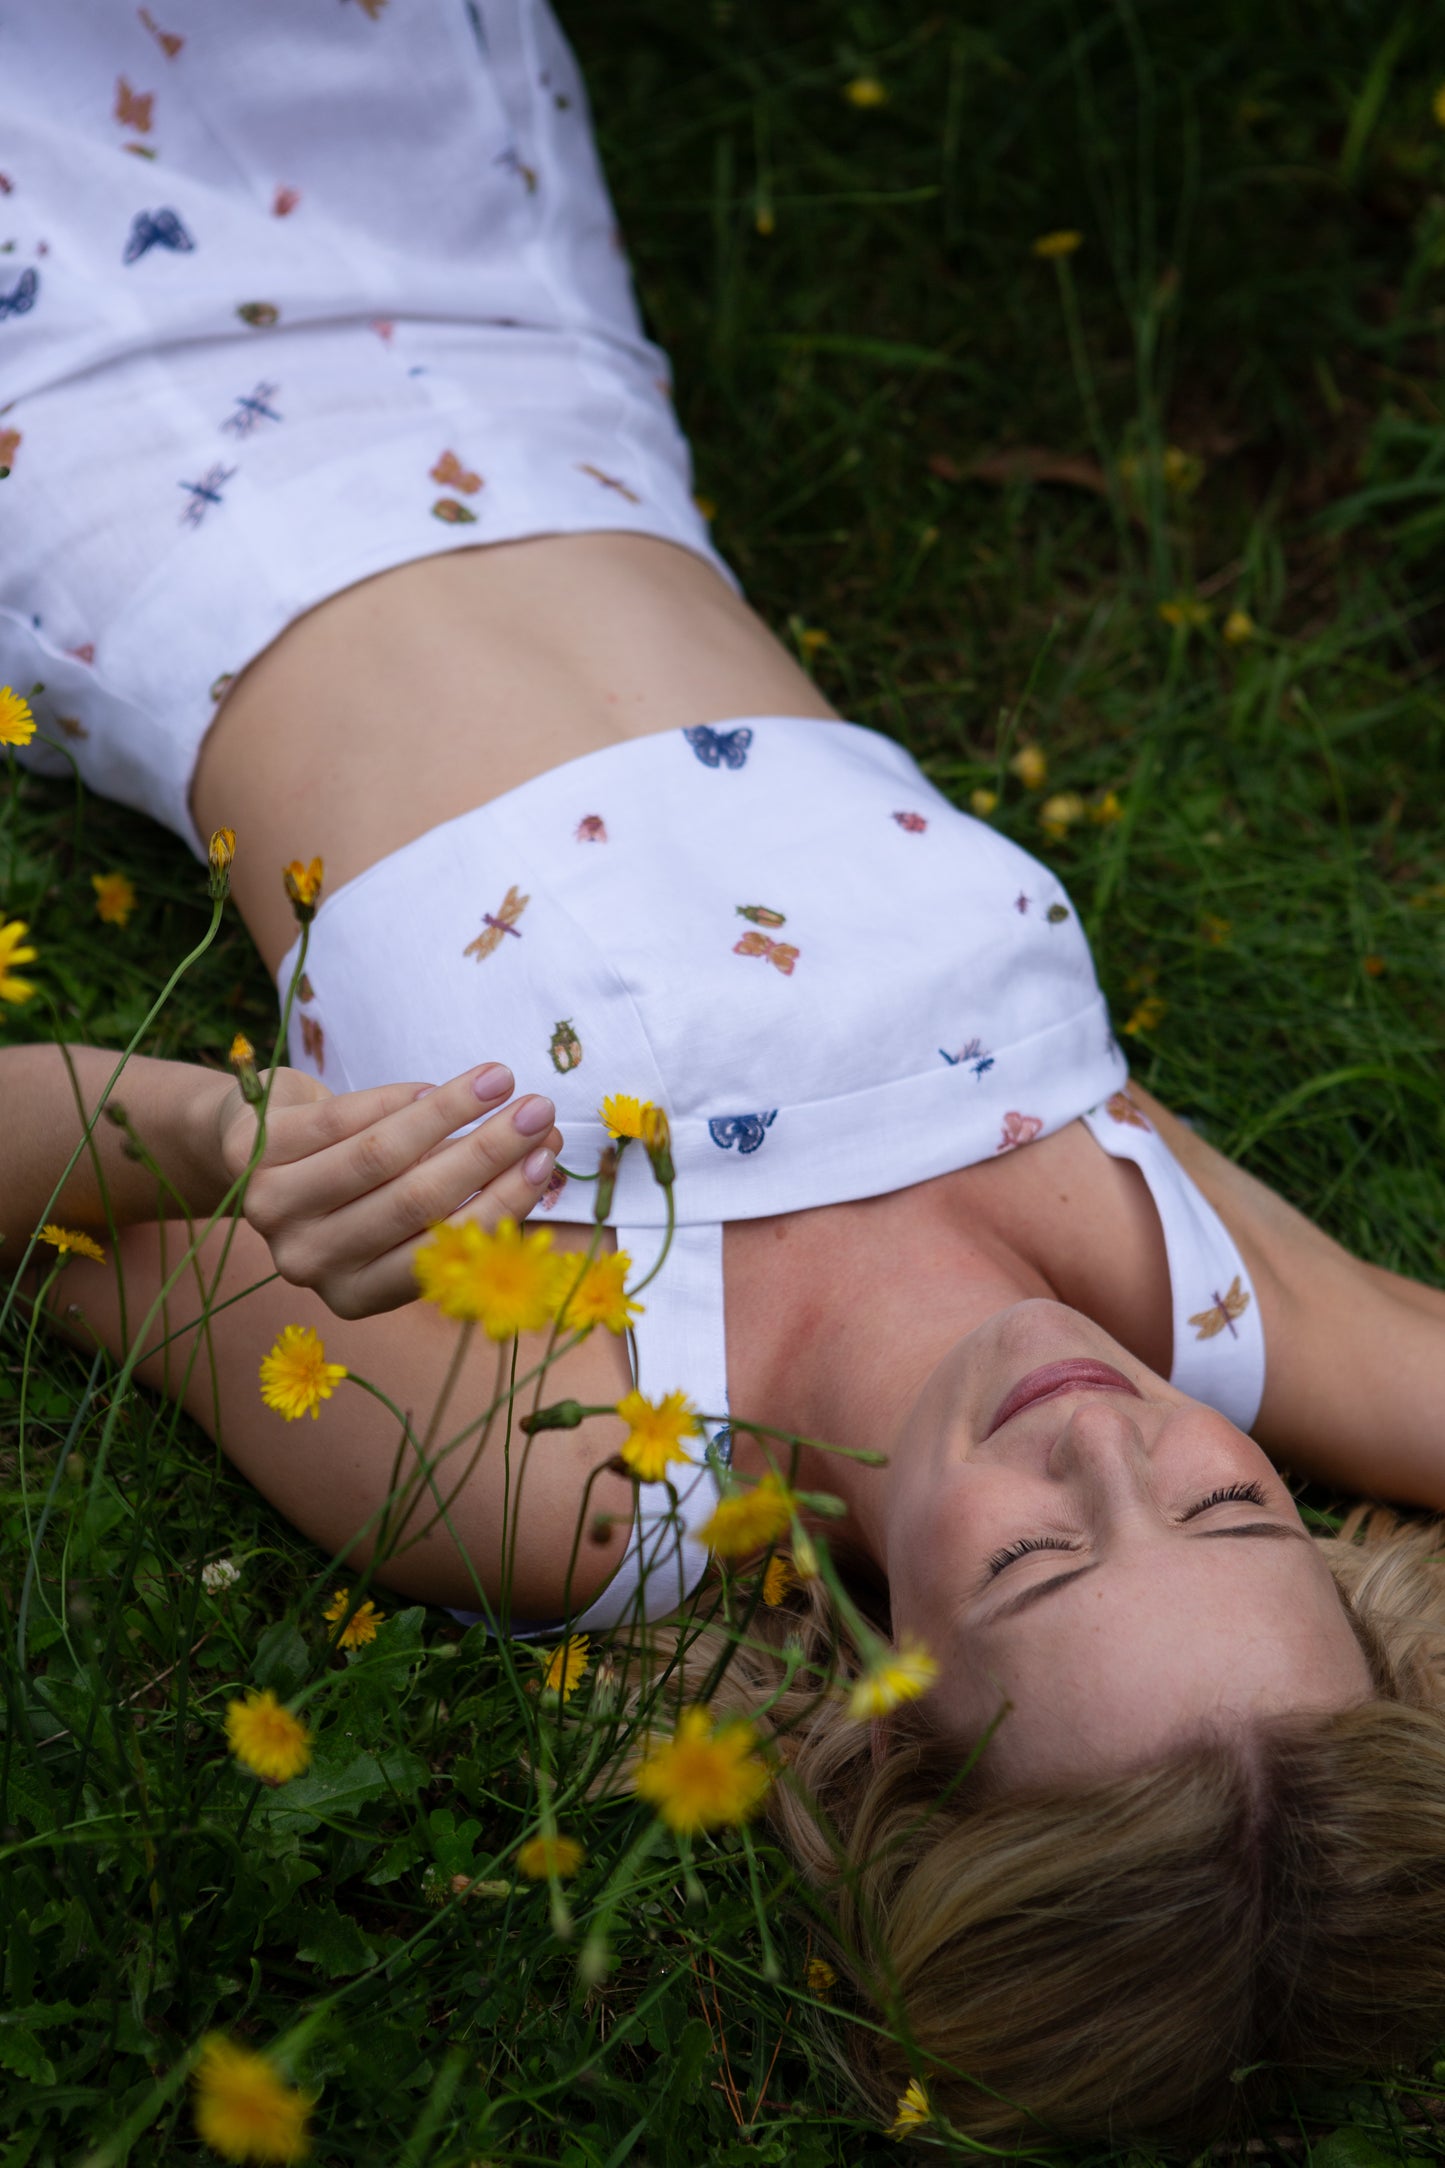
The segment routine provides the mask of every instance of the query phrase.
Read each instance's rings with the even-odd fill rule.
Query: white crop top
[[[1082,1116],[1103,1149],[1140,1165],[1161,1216],[1174,1296],[1174,1383],[1247,1427],[1259,1407],[1265,1360],[1256,1300],[1232,1238],[1123,1089],[1127,1075],[1076,915],[1054,873],[994,830],[953,807],[897,743],[853,724],[753,716],[629,741],[567,763],[422,835],[322,902],[292,1028],[291,1059],[340,1092],[412,1076],[441,1081],[484,1057],[508,1062],[521,1090],[544,1089],[555,1099],[567,1166],[591,1171],[608,1136],[597,1110],[607,1093],[630,1093],[665,1107],[672,1125],[678,1227],[636,1330],[639,1389],[653,1397],[680,1388],[706,1416],[714,1461],[727,1456],[723,1224],[895,1191],[1028,1143]],[[614,1627],[638,1597],[650,1618],[672,1609],[697,1585],[707,1558],[695,1535],[717,1498],[714,1475],[702,1464],[680,1485],[681,1542],[665,1485],[640,1486],[635,1542],[600,1597],[572,1622],[577,1630]],[[651,1270],[664,1236],[665,1202],[637,1148],[620,1169],[612,1225],[638,1276]],[[592,1186],[563,1181],[542,1205],[560,1220],[589,1221]],[[277,976],[283,994],[296,960],[293,948]]]

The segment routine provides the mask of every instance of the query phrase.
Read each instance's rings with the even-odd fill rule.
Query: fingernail
[[[548,1180],[555,1165],[555,1154],[547,1148],[537,1148],[524,1159],[522,1170],[527,1180],[534,1185],[540,1186]]]
[[[523,1135],[538,1135],[550,1129],[553,1123],[555,1111],[553,1103],[545,1097],[535,1096],[523,1100],[515,1110],[513,1116],[515,1128]]]
[[[490,1063],[480,1070],[472,1082],[475,1096],[484,1101],[510,1094],[515,1081],[509,1069],[498,1063]]]

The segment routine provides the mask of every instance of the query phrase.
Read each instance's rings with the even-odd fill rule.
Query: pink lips
[[[1097,1360],[1076,1358],[1046,1364],[1030,1372],[1012,1388],[998,1408],[984,1436],[989,1437],[1024,1408],[1067,1391],[1092,1388],[1124,1391],[1135,1397],[1142,1397],[1133,1382],[1115,1368]]]

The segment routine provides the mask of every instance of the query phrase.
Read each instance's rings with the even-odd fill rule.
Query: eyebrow
[[[1096,1570],[1102,1561],[1097,1560],[1085,1566],[1034,1585],[1012,1598],[991,1615],[987,1623],[991,1625],[1026,1610],[1053,1592]],[[1194,1530],[1190,1540],[1243,1537],[1311,1541],[1307,1531],[1272,1521],[1259,1521],[1231,1527]]]

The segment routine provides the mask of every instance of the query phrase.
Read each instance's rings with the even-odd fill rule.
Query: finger
[[[506,1216],[521,1223],[535,1207],[552,1174],[563,1143],[561,1132],[554,1127],[545,1137],[531,1139],[526,1156],[444,1218],[451,1226],[473,1220],[492,1233]],[[364,1316],[396,1308],[418,1298],[413,1260],[437,1222],[432,1220],[416,1237],[403,1242],[356,1270],[349,1282],[347,1315]]]
[[[509,1097],[515,1085],[509,1068],[490,1062],[435,1088],[415,1085],[378,1087],[374,1092],[347,1094],[313,1108],[296,1109],[296,1118],[313,1138],[311,1151],[273,1162],[269,1150],[264,1164],[288,1166],[287,1209],[304,1218],[329,1213],[389,1182],[464,1125]],[[284,1151],[291,1152],[291,1114],[278,1123]],[[354,1100],[371,1101],[372,1118],[358,1122]],[[343,1110],[327,1124],[331,1109]]]
[[[479,1193],[487,1194],[500,1178],[511,1177],[536,1150],[560,1149],[547,1143],[553,1129],[555,1110],[549,1099],[529,1094],[409,1167],[394,1179],[330,1214],[318,1231],[325,1248],[340,1259],[369,1262],[410,1239],[420,1237],[430,1225],[447,1218]],[[549,1165],[539,1184],[526,1186],[524,1211],[529,1209],[552,1172]],[[498,1207],[496,1218],[516,1204],[517,1184],[512,1180],[507,1193],[514,1205]]]

